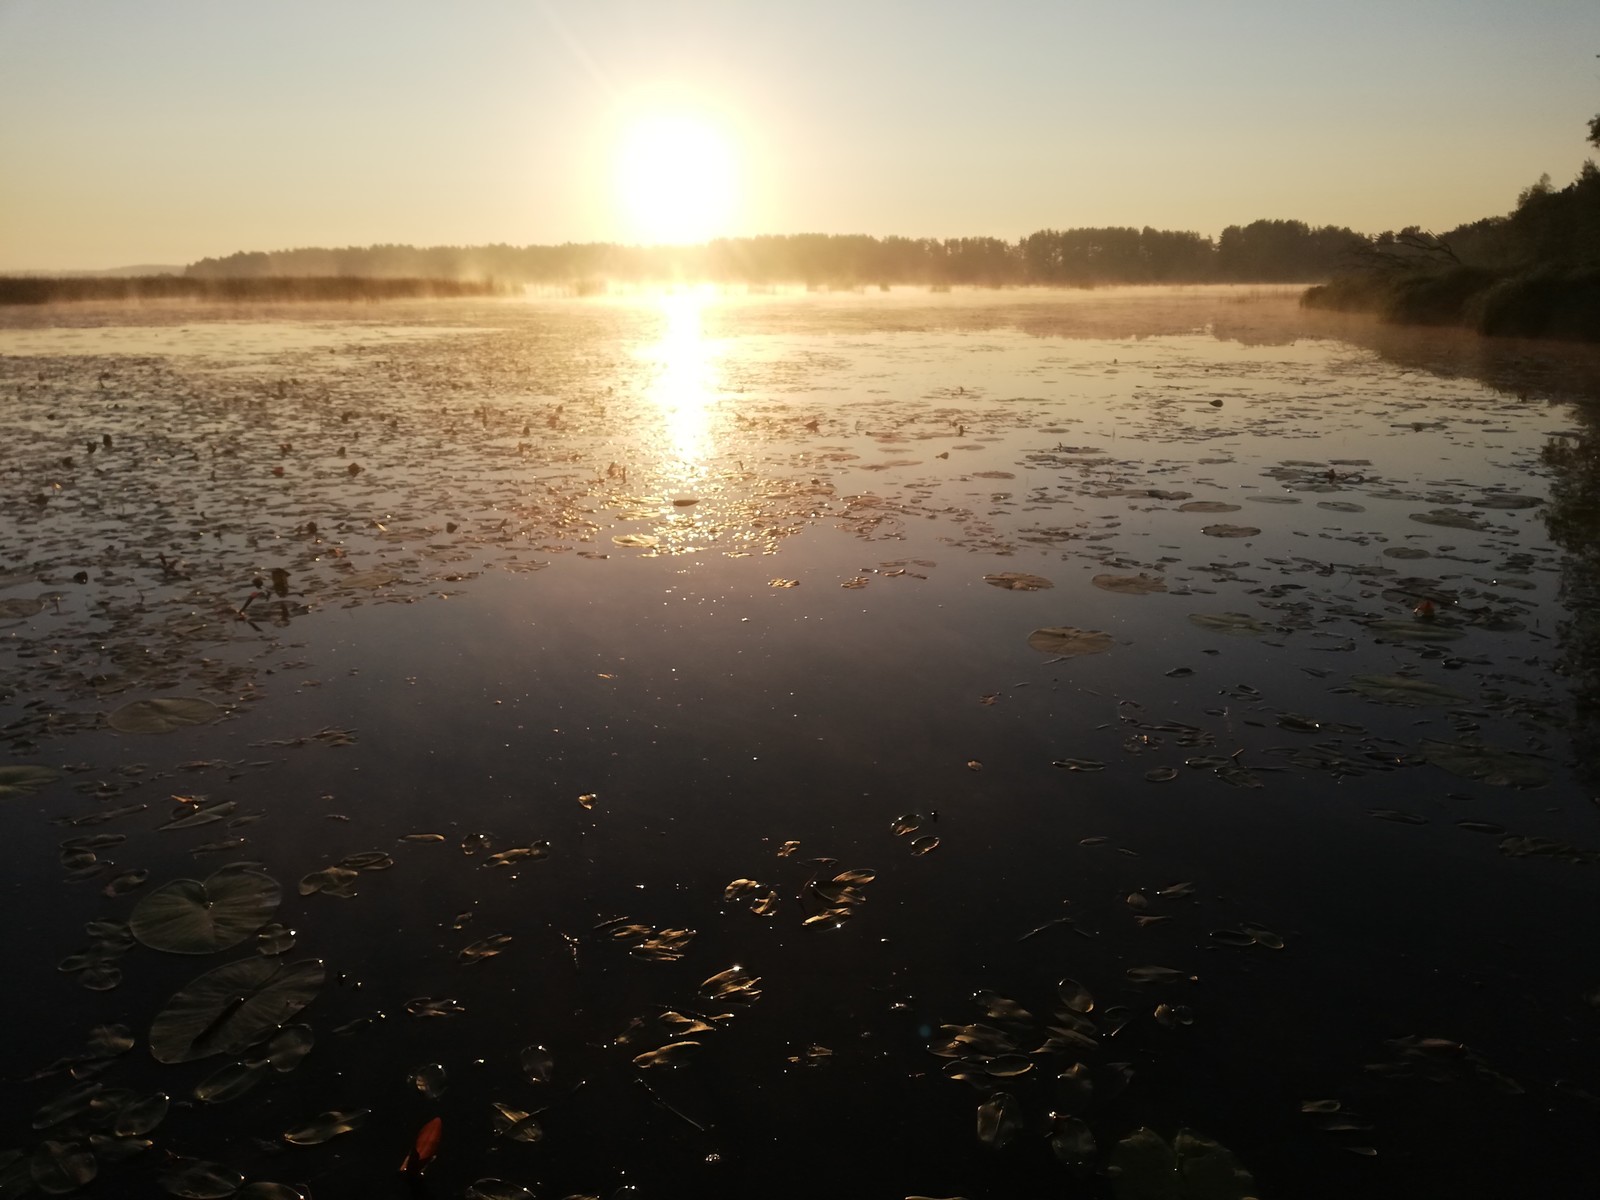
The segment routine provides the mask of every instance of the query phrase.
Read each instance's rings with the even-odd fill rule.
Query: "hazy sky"
[[[1375,230],[1413,224],[1438,229],[1510,209],[1518,192],[1546,171],[1565,184],[1586,158],[1585,123],[1600,107],[1600,2],[1590,0],[884,0],[275,0],[0,0],[0,270],[181,263],[240,250],[315,245],[638,240],[641,204],[695,205],[697,193],[635,164],[631,197],[617,195],[617,157],[638,122],[667,114],[720,141],[735,190],[705,197],[707,210],[726,208],[728,234],[814,231],[1017,237],[1038,228],[1112,224],[1217,231],[1264,216]]]

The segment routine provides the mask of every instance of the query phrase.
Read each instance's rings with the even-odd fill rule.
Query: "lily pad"
[[[1149,1128],[1141,1128],[1121,1140],[1113,1152],[1110,1163],[1116,1200],[1248,1200],[1255,1195],[1254,1180],[1226,1147],[1188,1130],[1181,1130],[1171,1145]]]
[[[1215,501],[1193,501],[1179,506],[1178,512],[1216,514],[1240,511],[1242,506],[1238,505]]]
[[[1107,633],[1063,626],[1042,628],[1034,631],[1028,636],[1028,645],[1037,650],[1058,657],[1076,657],[1105,652],[1113,646],[1113,638]]]
[[[1050,580],[1038,575],[1016,572],[1003,572],[984,575],[984,581],[994,586],[1010,590],[1027,591],[1051,589],[1054,585]]]
[[[35,1151],[29,1163],[29,1173],[34,1184],[43,1192],[54,1195],[73,1191],[93,1180],[98,1172],[96,1157],[82,1143],[44,1140]]]
[[[1442,508],[1423,513],[1415,513],[1409,514],[1411,520],[1433,526],[1481,531],[1486,527],[1475,514],[1451,508]]]
[[[44,600],[40,598],[13,597],[0,600],[0,620],[27,618],[40,613],[44,607]]]
[[[162,1063],[181,1063],[220,1054],[238,1054],[313,1001],[325,979],[325,968],[319,959],[287,963],[256,956],[215,968],[191,981],[170,999],[151,1027],[149,1042],[153,1058]]]
[[[1421,755],[1428,762],[1463,778],[1478,780],[1492,785],[1525,788],[1539,787],[1549,782],[1549,770],[1544,760],[1534,754],[1478,743],[1454,743],[1424,738],[1420,748]]]
[[[137,1137],[150,1133],[165,1119],[170,1107],[170,1098],[164,1093],[156,1093],[134,1099],[117,1110],[112,1131],[119,1137]]]
[[[317,1145],[359,1128],[370,1114],[370,1110],[354,1110],[345,1112],[337,1111],[325,1112],[310,1120],[285,1131],[283,1139],[293,1145]]]
[[[1430,706],[1448,707],[1464,703],[1467,698],[1447,687],[1424,680],[1396,675],[1363,674],[1351,677],[1350,687],[1369,699],[1387,703],[1419,707]]]
[[[129,923],[135,937],[146,947],[171,953],[208,954],[239,944],[267,924],[282,899],[279,885],[255,863],[236,863],[224,867],[203,881],[177,879],[144,897],[134,910]]]
[[[1261,529],[1257,527],[1220,523],[1204,526],[1201,531],[1205,535],[1219,538],[1236,539],[1252,537],[1261,533]]]
[[[207,724],[217,719],[223,711],[211,702],[197,698],[173,697],[139,700],[118,708],[109,715],[108,723],[112,729],[125,733],[163,734],[184,727]]]
[[[978,1140],[992,1149],[1002,1149],[1013,1140],[1021,1127],[1020,1107],[1014,1097],[1004,1092],[998,1092],[982,1103],[978,1108],[976,1125]]]
[[[1092,585],[1098,588],[1119,594],[1130,595],[1142,595],[1167,592],[1166,581],[1158,577],[1142,575],[1124,576],[1102,574],[1094,576],[1091,580]]]
[[[398,577],[394,573],[378,569],[361,571],[353,571],[336,576],[335,581],[337,586],[353,588],[375,589],[386,586],[396,581]]]
[[[1257,618],[1241,613],[1225,612],[1223,613],[1204,614],[1198,613],[1189,615],[1190,622],[1203,629],[1214,632],[1238,636],[1254,636],[1268,632],[1269,627]]]
[[[1457,640],[1464,636],[1462,631],[1453,627],[1414,619],[1392,618],[1367,623],[1367,627],[1386,639],[1432,643],[1441,643]]]
[[[19,764],[19,765],[0,766],[0,797],[4,797],[33,794],[36,789],[57,779],[61,773],[50,768],[36,765]]]
[[[163,1174],[159,1181],[163,1189],[170,1194],[190,1200],[219,1200],[234,1195],[244,1183],[244,1177],[239,1173],[215,1163],[194,1159],[179,1159],[172,1169]]]
[[[236,1099],[250,1091],[266,1076],[268,1064],[261,1060],[253,1060],[247,1063],[233,1062],[217,1070],[197,1084],[193,1093],[196,1100],[212,1104],[225,1103]]]

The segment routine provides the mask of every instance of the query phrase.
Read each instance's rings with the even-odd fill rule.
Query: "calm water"
[[[1229,1148],[1256,1184],[1189,1196],[1588,1195],[1600,1080],[1595,723],[1596,478],[1588,438],[1600,360],[1583,350],[1403,332],[1298,311],[1286,295],[1197,291],[1168,294],[665,297],[268,311],[78,308],[4,314],[0,335],[0,762],[54,771],[2,777],[10,1030],[3,1049],[2,1195],[86,1186],[97,1195],[229,1195],[243,1179],[322,1197],[413,1194],[394,1172],[425,1121],[443,1118],[443,1145],[418,1194],[710,1196],[1141,1196],[1129,1135],[1190,1130]],[[167,949],[146,898],[239,863],[181,911]],[[189,1005],[180,1053],[151,1054],[150,1029]],[[260,977],[207,991],[190,982],[234,961]]]

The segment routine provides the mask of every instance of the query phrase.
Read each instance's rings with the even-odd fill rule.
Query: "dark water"
[[[1058,297],[680,297],[260,312],[77,309],[10,316],[1,334],[0,711],[9,762],[62,772],[3,797],[10,1032],[1,1055],[9,1196],[95,1158],[98,1195],[225,1194],[242,1177],[325,1197],[411,1194],[395,1171],[423,1122],[441,1116],[444,1141],[420,1194],[593,1195],[1142,1196],[1124,1138],[1189,1129],[1229,1148],[1256,1182],[1183,1196],[1587,1196],[1600,1083],[1593,730],[1594,485],[1585,399],[1600,395],[1593,354],[1303,315],[1283,296],[1199,292]],[[223,1104],[195,1100],[195,1086],[260,1046],[159,1064],[146,1043],[154,1019],[204,971],[259,956],[255,929],[210,955],[123,947],[58,968],[164,884],[253,861],[282,886],[283,963],[323,960],[327,978],[290,1023],[313,1031],[310,1053]],[[118,732],[134,701],[206,699],[216,720],[163,733]],[[368,850],[388,856],[335,893],[298,894],[301,878]],[[172,1098],[146,1149],[106,1140],[152,1092]],[[366,1114],[326,1143],[289,1145],[282,1134],[326,1112]],[[1096,653],[1065,658],[1028,640],[1052,626],[1101,633]],[[127,1026],[133,1049],[59,1065],[107,1022]],[[206,1011],[198,1051],[243,1027],[234,995]],[[981,1142],[979,1106],[1016,1113],[1016,1131]],[[524,1142],[497,1133],[495,1103],[533,1116]],[[760,982],[731,998],[701,984],[735,966]],[[649,956],[658,930],[694,931],[678,958]],[[530,1081],[518,1056],[546,1046],[551,1078]],[[236,1176],[171,1184],[190,1159]],[[172,819],[231,801],[214,822],[163,830]],[[430,1098],[407,1078],[433,1063],[447,1084]],[[1007,571],[1054,586],[1018,591],[985,580]],[[129,869],[150,876],[120,896],[102,890]],[[498,934],[498,954],[464,963],[460,952]],[[643,1065],[678,1040],[680,1065]]]

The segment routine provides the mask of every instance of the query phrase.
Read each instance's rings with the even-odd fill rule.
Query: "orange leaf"
[[[401,1171],[419,1174],[425,1170],[437,1153],[442,1131],[442,1119],[435,1117],[426,1123],[417,1134],[413,1154],[407,1155],[401,1166]]]

